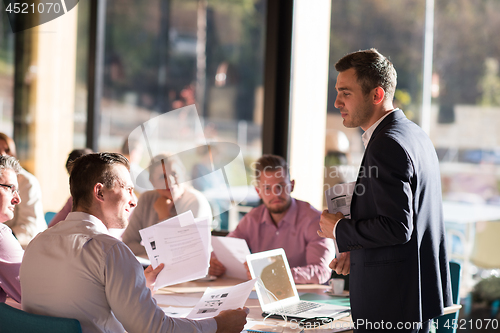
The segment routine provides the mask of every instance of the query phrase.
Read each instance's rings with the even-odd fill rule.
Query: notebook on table
[[[310,320],[322,322],[329,322],[328,318],[335,320],[348,316],[350,313],[350,308],[346,306],[327,304],[300,300],[291,272],[284,250],[281,248],[273,250],[251,254],[247,256],[247,262],[252,278],[257,278],[258,280],[255,286],[259,302],[265,317],[280,318],[295,319],[299,321],[305,321]]]

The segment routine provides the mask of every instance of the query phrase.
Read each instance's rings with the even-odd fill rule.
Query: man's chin
[[[286,212],[290,206],[291,202],[276,206],[266,206],[270,213],[276,214],[280,214]]]

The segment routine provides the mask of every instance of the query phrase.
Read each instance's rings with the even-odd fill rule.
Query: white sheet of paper
[[[246,261],[246,256],[250,254],[250,251],[246,242],[244,239],[229,237],[212,236],[212,245],[214,253],[217,258],[226,268],[226,276],[233,277],[245,280],[247,279],[247,271],[244,265]]]
[[[172,317],[180,318],[184,318],[188,315],[191,310],[191,308],[175,307],[170,306],[168,307],[161,307],[161,308],[167,316]]]
[[[224,310],[234,309],[243,307],[257,279],[253,279],[231,287],[215,289],[208,287],[197,305],[192,310],[187,317],[193,319],[212,317],[217,315]]]
[[[149,259],[154,269],[162,262],[166,265],[158,275],[154,288],[154,291],[162,287],[193,280],[206,276],[208,272],[210,253],[209,255],[210,239],[210,226],[208,222],[208,218],[204,218],[195,220],[191,211],[187,212],[139,231]]]
[[[199,302],[200,298],[201,297],[184,296],[168,294],[155,294],[153,297],[157,302],[158,305],[163,306],[178,306],[193,307]]]
[[[355,182],[348,182],[350,183],[337,184],[330,188],[325,191],[325,195],[328,208],[328,212],[333,214],[339,212],[343,214],[346,219],[351,219],[351,203],[354,190],[355,186]],[[336,240],[334,240],[336,251],[336,258],[338,258],[340,254],[337,244]]]

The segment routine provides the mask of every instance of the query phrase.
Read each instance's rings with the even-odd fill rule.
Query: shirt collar
[[[81,221],[90,222],[95,228],[99,233],[109,234],[109,232],[107,228],[100,219],[90,214],[82,212],[70,212],[66,218],[66,221]]]
[[[377,127],[386,117],[397,109],[394,109],[389,112],[388,112],[377,121],[364,132],[362,136],[362,140],[365,148],[365,150],[370,140],[373,133]]]
[[[295,199],[291,197],[291,204],[287,212],[281,221],[278,221],[278,223],[282,223],[280,222],[287,223],[293,223],[296,221],[297,213],[297,204]],[[274,225],[271,215],[268,209],[266,207],[265,209],[265,213],[263,219],[260,223],[266,223]]]

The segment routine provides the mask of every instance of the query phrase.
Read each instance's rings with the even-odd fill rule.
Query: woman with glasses
[[[19,193],[22,200],[21,204],[15,208],[14,218],[6,222],[6,225],[10,227],[12,231],[22,246],[26,246],[38,233],[47,229],[42,203],[42,193],[40,184],[36,177],[21,167],[17,177]],[[16,147],[14,141],[4,133],[0,133],[0,155],[6,155],[16,157]]]
[[[21,202],[17,188],[18,184],[17,179],[17,175],[21,168],[18,162],[14,157],[8,156],[0,156],[0,302],[5,302],[7,295],[20,303],[21,301],[21,293],[19,277],[19,270],[24,252],[20,244],[13,234],[11,229],[3,223],[14,218],[14,207]]]

